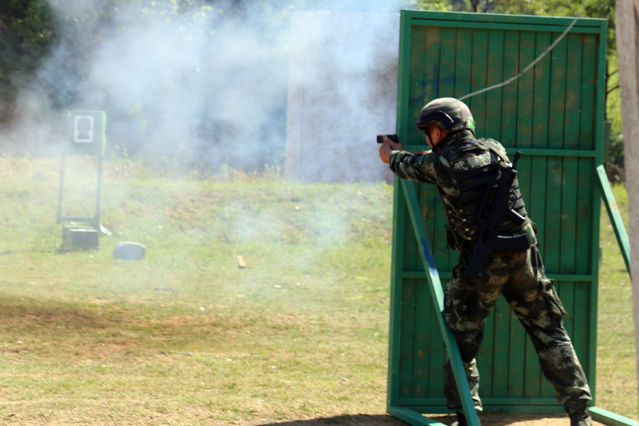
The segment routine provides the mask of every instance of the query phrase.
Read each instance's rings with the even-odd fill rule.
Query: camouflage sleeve
[[[437,158],[436,154],[431,153],[419,155],[414,154],[404,151],[392,151],[389,163],[391,169],[399,178],[430,183],[436,183],[435,164]]]

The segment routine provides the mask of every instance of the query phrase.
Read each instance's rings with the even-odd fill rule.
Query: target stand
[[[70,251],[92,249],[99,249],[100,221],[100,207],[103,159],[106,141],[105,133],[106,129],[106,114],[102,111],[74,110],[67,112],[68,131],[69,139],[62,154],[60,166],[60,178],[57,214],[57,223],[62,224],[62,244],[59,251]],[[91,216],[66,216],[63,209],[66,167],[66,157],[73,155],[95,156],[97,160],[97,174],[95,192],[95,213]]]

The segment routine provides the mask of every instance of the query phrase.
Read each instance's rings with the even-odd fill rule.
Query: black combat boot
[[[570,426],[592,426],[592,422],[591,417],[587,408],[584,408],[577,411],[570,415]]]
[[[468,424],[463,413],[464,412],[456,412],[456,414],[457,420],[452,423],[451,426],[467,426]]]

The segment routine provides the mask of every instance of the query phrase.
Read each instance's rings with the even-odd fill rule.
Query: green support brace
[[[612,225],[628,272],[631,275],[630,258],[630,250],[629,239],[617,205],[603,165],[596,166],[596,168],[600,190]]]
[[[402,189],[406,200],[407,207],[418,245],[422,262],[424,266],[435,311],[439,313],[436,317],[448,355],[466,419],[470,426],[480,426],[479,418],[474,406],[459,349],[454,337],[446,325],[443,312],[444,306],[444,297],[441,283],[428,240],[414,184],[407,180],[401,180]],[[420,416],[424,421],[420,424],[437,424],[426,418]],[[419,418],[416,416],[410,419],[411,423]],[[405,418],[401,413],[395,413]]]
[[[591,407],[589,410],[594,420],[598,421],[606,425],[611,426],[639,426],[639,422],[636,421],[617,414],[597,407]]]
[[[428,418],[413,410],[409,408],[395,406],[391,406],[388,411],[391,415],[403,421],[412,425],[444,426],[447,426],[444,424]]]
[[[625,262],[628,273],[631,274],[630,261],[630,250],[629,239],[622,219],[609,182],[603,164],[596,167],[599,186],[604,202],[620,248],[621,253]],[[638,422],[597,407],[592,407],[590,410],[593,418],[608,425],[615,426],[639,426]]]

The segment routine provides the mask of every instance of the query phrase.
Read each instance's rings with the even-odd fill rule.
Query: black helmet
[[[417,123],[417,127],[421,130],[425,131],[430,124],[439,124],[442,128],[448,132],[452,132],[460,130],[467,129],[474,133],[475,127],[475,123],[471,112],[468,106],[460,100],[450,97],[436,98],[428,103],[421,109]]]

